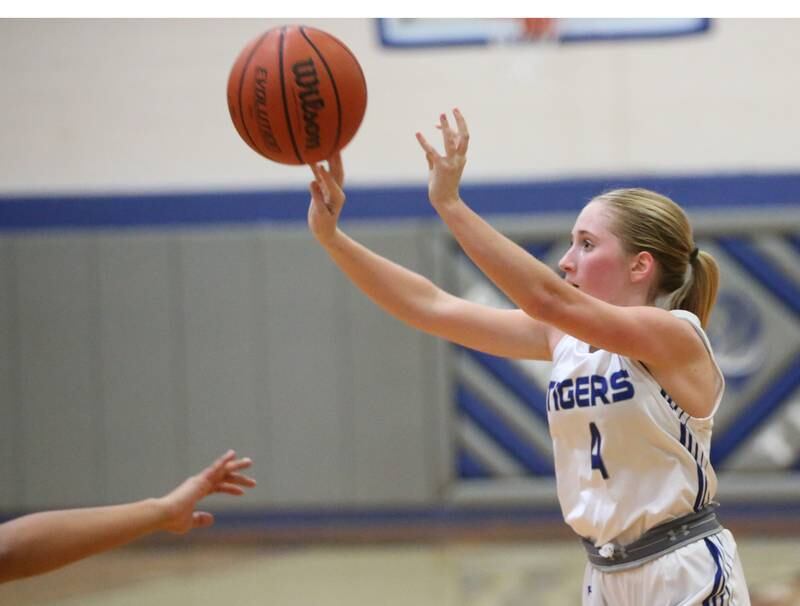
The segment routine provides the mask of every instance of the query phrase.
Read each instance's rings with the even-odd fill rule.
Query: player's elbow
[[[456,310],[451,297],[439,289],[430,292],[419,304],[414,319],[413,325],[424,332],[436,335],[440,335],[443,326],[447,325],[450,320],[451,316],[455,314]]]
[[[556,320],[560,310],[563,310],[563,302],[556,296],[552,293],[545,290],[530,291],[528,294],[516,302],[526,314],[535,319],[546,323],[551,324]]]
[[[0,584],[25,578],[37,574],[42,571],[37,569],[34,560],[26,555],[26,551],[24,547],[24,543],[16,539],[16,529],[9,528],[9,522],[0,525]]]
[[[0,584],[19,578],[20,575],[14,572],[14,564],[13,551],[7,537],[5,535],[0,527]]]

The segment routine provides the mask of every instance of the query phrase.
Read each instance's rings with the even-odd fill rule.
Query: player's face
[[[559,267],[568,283],[597,298],[615,304],[626,304],[629,291],[629,260],[622,248],[620,240],[609,229],[610,217],[603,202],[594,201],[585,206],[577,218],[571,234],[571,245],[559,262]]]

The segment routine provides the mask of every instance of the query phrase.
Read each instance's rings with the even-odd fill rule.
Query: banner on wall
[[[615,19],[563,18],[508,18],[474,19],[392,18],[377,19],[382,44],[389,47],[416,47],[466,45],[482,45],[496,43],[552,42],[559,43],[683,36],[707,32],[710,26],[710,18],[623,18]]]

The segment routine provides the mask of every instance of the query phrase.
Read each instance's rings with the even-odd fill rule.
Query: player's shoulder
[[[687,321],[694,326],[698,328],[702,329],[702,326],[699,317],[691,311],[680,309],[674,309],[668,311],[669,314],[679,319]]]
[[[654,306],[642,306],[630,309],[630,318],[638,327],[636,332],[641,336],[648,336],[657,338],[672,337],[691,337],[697,333],[703,335],[704,331],[699,317],[691,311],[676,309],[669,310]]]

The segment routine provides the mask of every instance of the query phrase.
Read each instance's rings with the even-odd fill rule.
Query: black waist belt
[[[710,503],[701,510],[664,523],[649,530],[633,543],[623,546],[610,543],[598,548],[590,541],[583,539],[583,544],[591,564],[596,568],[604,572],[614,572],[636,567],[697,540],[720,532],[723,528],[716,515],[717,503]]]

